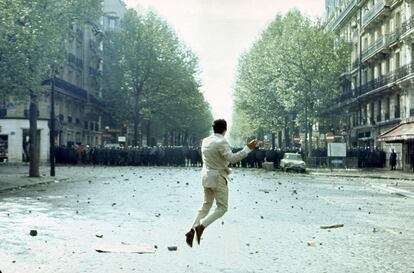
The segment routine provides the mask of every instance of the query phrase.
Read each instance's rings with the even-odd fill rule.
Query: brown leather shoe
[[[198,244],[200,244],[201,237],[205,228],[203,225],[200,225],[195,228],[197,239]]]
[[[195,233],[195,230],[192,228],[189,232],[185,234],[186,238],[186,243],[191,247],[193,246],[193,242]]]

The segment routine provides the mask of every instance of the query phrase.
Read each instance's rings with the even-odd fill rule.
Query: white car
[[[296,153],[285,153],[282,160],[281,159],[280,165],[281,169],[285,171],[291,170],[295,170],[299,172],[305,172],[306,170],[306,164],[302,159],[301,155]]]

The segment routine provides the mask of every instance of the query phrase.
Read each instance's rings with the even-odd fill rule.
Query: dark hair
[[[227,122],[223,119],[218,119],[214,121],[212,126],[214,131],[214,133],[221,134],[223,134],[227,129]]]

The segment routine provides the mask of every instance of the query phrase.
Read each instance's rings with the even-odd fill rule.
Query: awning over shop
[[[397,142],[401,141],[414,140],[414,123],[404,123],[406,124],[401,124],[393,128],[387,132],[381,135],[378,139],[378,141],[389,142]]]

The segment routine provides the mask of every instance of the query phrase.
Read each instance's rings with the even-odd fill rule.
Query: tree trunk
[[[311,157],[312,152],[313,148],[312,138],[313,136],[313,130],[311,122],[310,121],[308,125],[309,131],[309,146],[308,157]]]
[[[134,126],[133,124],[134,128],[133,129],[134,131],[133,146],[136,146],[134,147],[138,146],[138,124],[139,122],[137,117],[135,117],[134,120]]]
[[[40,177],[39,166],[39,148],[38,135],[37,122],[38,116],[37,111],[38,113],[37,104],[37,97],[31,90],[30,95],[29,118],[30,130],[29,128],[30,148],[30,156],[29,177]]]
[[[147,122],[147,146],[150,146],[151,142],[151,136],[150,132],[151,122],[149,119]]]
[[[308,124],[308,107],[306,99],[305,101],[305,149],[304,154],[307,155],[308,153],[308,129],[309,131]]]

